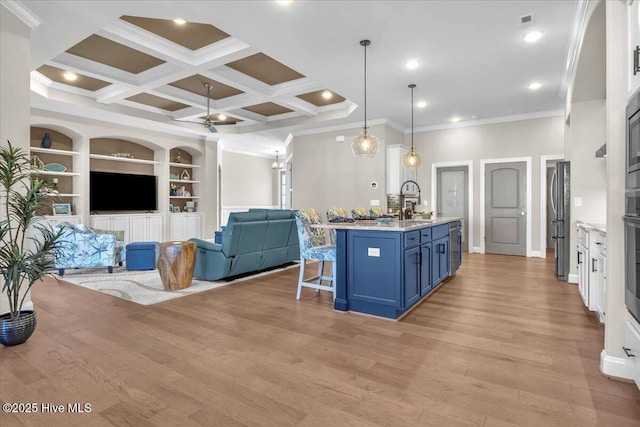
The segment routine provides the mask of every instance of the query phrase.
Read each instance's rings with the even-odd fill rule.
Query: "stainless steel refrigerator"
[[[556,164],[552,177],[550,188],[551,202],[553,213],[552,226],[553,224],[553,233],[555,266],[557,276],[560,280],[567,281],[570,269],[570,166],[570,162],[566,161],[561,161]]]

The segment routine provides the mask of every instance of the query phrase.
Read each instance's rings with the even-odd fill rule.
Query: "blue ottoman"
[[[156,253],[159,242],[134,242],[126,245],[126,268],[128,271],[147,270],[152,270],[156,268]]]

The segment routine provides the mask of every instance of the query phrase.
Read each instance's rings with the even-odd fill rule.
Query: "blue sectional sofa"
[[[195,268],[193,278],[205,280],[216,280],[267,269],[288,263],[299,259],[299,243],[294,215],[295,211],[289,210],[278,210],[254,209],[248,212],[231,213],[226,226],[222,231],[222,238],[220,244],[198,239],[189,239],[197,245]]]

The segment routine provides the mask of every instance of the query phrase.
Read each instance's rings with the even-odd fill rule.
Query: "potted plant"
[[[50,227],[33,221],[39,211],[49,199],[48,193],[44,188],[47,184],[43,179],[32,178],[30,171],[30,161],[28,155],[19,147],[15,147],[7,140],[8,146],[0,146],[0,271],[4,280],[2,290],[7,295],[10,312],[0,315],[0,343],[7,345],[16,345],[25,342],[34,331],[36,324],[35,312],[22,310],[25,297],[34,283],[46,275],[49,268],[54,266],[54,250],[58,248],[60,233],[54,233]],[[27,235],[31,225],[37,238]]]

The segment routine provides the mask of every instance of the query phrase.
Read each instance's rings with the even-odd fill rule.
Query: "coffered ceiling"
[[[504,117],[545,115],[563,108],[563,80],[566,76],[574,18],[579,2],[573,0],[537,1],[347,1],[333,2],[297,0],[286,6],[274,1],[194,1],[166,2],[130,1],[72,2],[51,0],[18,2],[42,22],[32,30],[33,107],[47,110],[72,112],[89,118],[117,117],[129,125],[172,133],[232,141],[259,152],[273,152],[291,132],[360,125],[364,118],[363,49],[358,42],[366,37],[373,42],[367,49],[367,120],[387,123],[402,132],[409,128],[411,111],[409,83],[416,83],[415,100],[426,102],[426,108],[414,110],[416,130],[451,125],[451,117],[460,116],[463,123]],[[214,120],[221,114],[238,124],[218,127],[219,134],[211,135],[199,124],[207,112],[205,83],[212,85],[210,109]],[[526,43],[522,37],[532,29],[541,29],[545,35],[537,44]],[[420,67],[409,71],[404,65],[408,59],[419,59]],[[533,80],[542,82],[542,89],[532,93],[526,86]],[[64,73],[76,73],[75,81],[65,80]],[[182,17],[187,23],[179,25],[173,19]],[[322,96],[328,90],[332,97]]]

